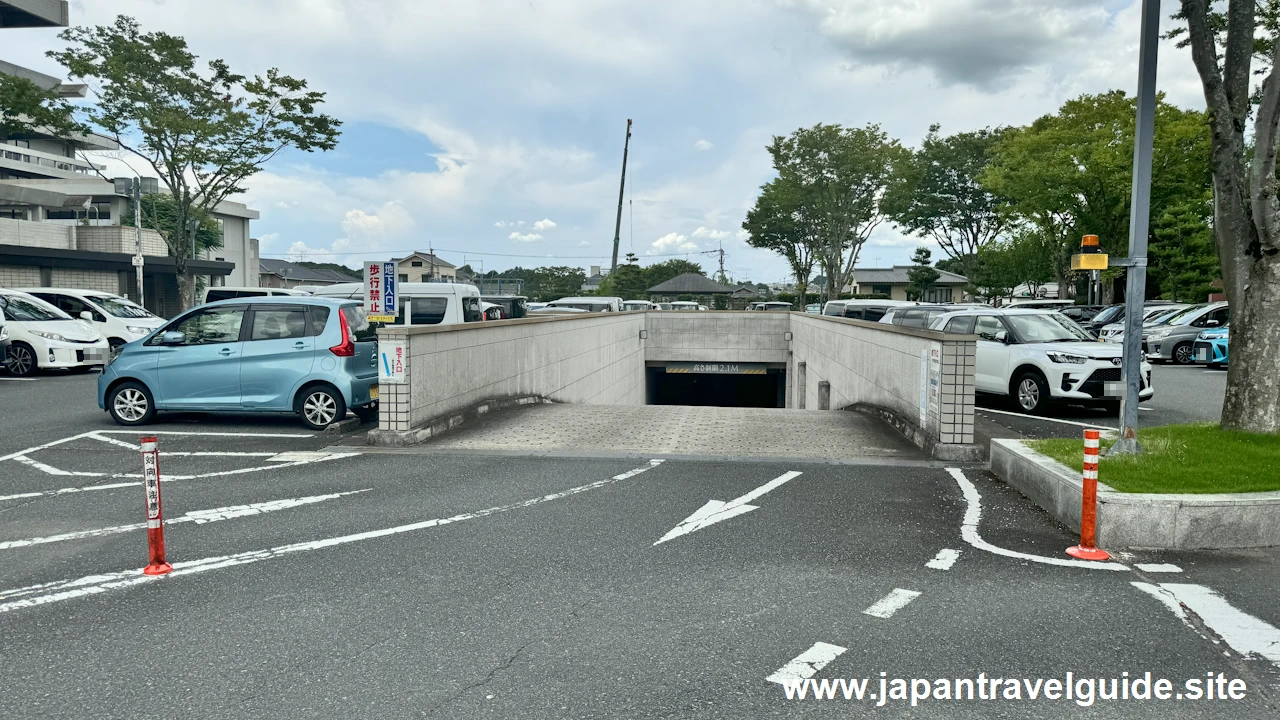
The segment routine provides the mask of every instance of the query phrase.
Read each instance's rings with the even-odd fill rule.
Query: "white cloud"
[[[555,228],[558,225],[553,221],[549,219],[544,219],[536,222],[532,226],[535,231],[543,231]]]
[[[507,226],[507,223],[504,221],[498,221],[494,223],[494,226],[498,228],[503,228]]]
[[[578,242],[578,247],[588,247],[592,244],[587,240],[583,240]]]
[[[728,238],[731,234],[727,231],[723,231],[699,226],[692,234],[693,238],[707,238],[717,240]]]
[[[523,243],[535,242],[543,239],[543,236],[539,234],[533,233],[522,234],[518,232],[512,232],[508,237],[510,240]]]
[[[704,139],[699,139],[694,145],[694,149],[701,151],[706,151],[711,150],[714,146],[712,143]]]
[[[689,241],[686,236],[673,232],[661,237],[652,243],[651,250],[646,254],[664,254],[696,251],[698,248],[697,244]]]

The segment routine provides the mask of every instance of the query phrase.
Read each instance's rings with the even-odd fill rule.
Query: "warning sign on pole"
[[[367,261],[364,265],[364,303],[369,322],[391,322],[398,314],[396,266],[395,262],[377,262]]]

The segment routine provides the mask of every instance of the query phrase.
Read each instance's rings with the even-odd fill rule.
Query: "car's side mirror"
[[[88,321],[93,322],[93,317],[91,312],[86,310],[79,313],[79,318]]]
[[[1222,323],[1218,320],[1214,319],[1211,319],[1206,322],[1206,327],[1219,327]]]
[[[160,344],[165,345],[179,345],[184,343],[186,339],[184,333],[180,331],[168,331],[163,333],[160,340]]]
[[[1000,330],[995,333],[994,338],[996,342],[1004,343],[1008,343],[1008,332],[1004,330]]]

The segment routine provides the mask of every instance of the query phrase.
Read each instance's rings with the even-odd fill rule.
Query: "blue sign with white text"
[[[393,315],[398,314],[397,289],[396,264],[391,262],[383,263],[383,305],[387,314]]]

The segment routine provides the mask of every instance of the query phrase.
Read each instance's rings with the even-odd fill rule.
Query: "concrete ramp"
[[[866,458],[928,459],[927,455],[881,420],[855,412],[684,406],[620,406],[551,404],[529,406],[500,411],[427,441],[424,447],[439,451],[546,453],[692,455],[724,457],[799,458],[822,460],[844,460]]]

